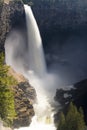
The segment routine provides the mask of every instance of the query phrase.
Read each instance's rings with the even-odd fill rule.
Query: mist
[[[69,32],[58,33],[57,36],[53,36],[53,39],[48,40],[48,46],[49,50],[46,50],[46,60],[48,64],[48,70],[58,74],[60,79],[60,86],[63,85],[65,86],[73,84],[87,78],[87,64],[86,60],[87,54],[86,47],[87,49],[87,35],[86,37],[87,31],[86,33],[84,29],[79,31],[77,31],[77,30]],[[56,38],[56,42],[55,40]],[[50,45],[51,43],[51,47]]]
[[[6,58],[6,63],[14,68],[15,71],[19,72],[23,72],[25,68],[26,69],[28,70],[28,51],[26,41],[23,34],[20,30],[12,30],[9,34],[6,39],[5,46],[5,51],[6,49],[5,53],[6,57],[5,60]]]
[[[61,44],[56,48],[54,43],[54,51],[52,47],[51,49],[51,53],[48,53],[48,58],[46,53],[44,56],[44,53],[40,33],[32,11],[30,7],[26,6],[25,7],[27,30],[27,41],[26,39],[21,31],[17,29],[13,29],[9,34],[6,39],[5,44],[5,53],[6,63],[11,66],[14,70],[22,74],[28,79],[30,84],[35,88],[37,95],[37,101],[34,105],[35,116],[33,117],[32,122],[30,126],[23,129],[27,129],[29,128],[30,130],[35,129],[34,125],[36,124],[36,128],[37,128],[41,129],[42,127],[43,126],[50,129],[55,130],[54,120],[53,116],[56,112],[55,108],[59,109],[59,104],[57,104],[54,100],[55,93],[57,88],[61,88],[66,89],[69,87],[70,90],[70,85],[71,85],[75,82],[82,79],[83,78],[85,78],[85,72],[84,68],[86,68],[85,62],[87,55],[86,49],[85,48],[87,47],[86,42],[87,41],[86,36],[79,37],[78,35],[69,35],[67,39]],[[45,58],[50,61],[50,63],[47,68],[47,64]],[[49,125],[46,123],[48,118],[49,120]],[[39,128],[40,124],[41,126],[40,128]],[[22,129],[24,128],[19,128]]]

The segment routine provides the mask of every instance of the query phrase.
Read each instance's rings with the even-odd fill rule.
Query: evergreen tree
[[[65,130],[65,117],[63,113],[61,111],[60,115],[60,119],[58,127],[58,130]]]
[[[76,122],[77,118],[77,115],[78,111],[77,113],[77,108],[74,106],[72,102],[71,102],[69,106],[69,107],[66,117],[66,129],[69,130],[77,130],[77,120]]]
[[[13,91],[11,87],[12,85],[16,85],[17,83],[15,79],[11,76],[8,75],[9,66],[8,68],[8,66],[4,64],[4,56],[2,52],[0,55],[0,116],[3,121],[9,126],[12,124],[13,120],[14,119],[16,114],[15,112],[14,99],[14,95]]]
[[[78,111],[76,106],[72,104],[74,103],[71,102],[69,106],[68,111],[65,117],[63,116],[65,115],[61,114],[59,124],[58,126],[58,130],[85,130],[86,128],[86,126],[84,120],[84,114],[82,108],[78,109],[80,110]]]
[[[80,107],[77,117],[77,130],[85,130],[86,126],[84,120],[84,114],[82,108]]]

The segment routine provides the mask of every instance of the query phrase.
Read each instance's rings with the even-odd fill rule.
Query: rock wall
[[[78,1],[72,0],[56,0],[52,2],[48,1],[42,1],[38,0],[38,2],[36,2],[33,0],[34,2],[33,6],[32,7],[36,18],[39,25],[41,29],[50,29],[52,30],[54,26],[56,30],[57,29],[68,29],[66,28],[75,29],[77,27],[82,26],[82,27],[86,25],[87,27],[87,2],[86,0],[82,1],[84,0],[76,0]]]
[[[87,2],[85,1],[83,2],[82,0],[74,1],[70,0],[72,1],[67,0],[65,1],[62,0],[58,1],[56,0],[56,2],[50,4],[50,6],[48,1],[48,3],[44,3],[43,0],[41,4],[40,1],[34,2],[33,6],[32,6],[34,14],[40,29],[44,44],[47,43],[46,39],[49,39],[50,35],[55,34],[55,35],[57,34],[59,30],[68,30],[66,29],[72,30],[80,27],[81,28],[87,28]],[[7,33],[15,26],[25,23],[24,15],[24,9],[22,0],[14,0],[7,2],[6,1],[8,0],[3,0],[6,2],[2,2],[1,6],[0,7],[0,43],[0,51],[4,49],[4,43]]]
[[[31,86],[28,82],[21,82],[19,85],[14,87],[15,97],[15,105],[17,116],[18,117],[14,120],[13,125],[14,128],[24,127],[29,126],[29,125],[31,122],[31,120],[35,113],[34,112],[33,106],[32,105],[35,100],[36,94],[34,88],[32,87]]]
[[[10,1],[7,3],[3,1],[2,2],[0,8],[0,52],[3,51],[4,51],[4,45],[6,37],[6,36],[10,31],[11,29],[15,27],[18,23],[22,23],[20,24],[24,23],[21,21],[24,21],[24,9],[23,4],[21,0],[12,0],[14,1]]]
[[[61,43],[64,38],[65,41],[64,36],[68,33],[69,34],[74,31],[75,32],[83,31],[87,30],[87,1],[85,0],[76,0],[78,1],[72,0],[55,0],[55,2],[51,3],[50,2],[42,1],[42,3],[40,3],[40,0],[37,1],[39,2],[34,2],[34,4],[32,6],[35,17],[39,26],[42,38],[45,51],[48,51],[49,47],[51,49],[50,45],[53,48],[55,42],[55,45],[57,41],[57,46],[60,41],[58,40],[61,40]],[[61,36],[62,35],[63,38],[62,39]],[[53,43],[53,47],[52,45]]]
[[[30,85],[28,80],[27,79],[26,80],[24,76],[16,72],[11,68],[10,67],[8,74],[9,75],[14,77],[18,83],[18,84],[19,85],[13,86],[12,87],[14,93],[15,105],[16,115],[17,113],[15,120],[13,122],[13,128],[16,128],[29,126],[29,125],[31,122],[31,120],[35,113],[34,114],[33,104],[35,103],[36,99],[36,93],[34,88]]]

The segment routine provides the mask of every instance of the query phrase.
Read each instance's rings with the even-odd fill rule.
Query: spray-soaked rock
[[[14,87],[15,95],[15,105],[17,116],[18,117],[14,120],[13,127],[15,128],[27,126],[29,126],[29,125],[31,122],[32,117],[34,116],[34,112],[33,107],[32,105],[35,100],[36,94],[34,89],[32,89],[34,88],[30,86],[28,82],[20,82],[20,83],[19,85]]]

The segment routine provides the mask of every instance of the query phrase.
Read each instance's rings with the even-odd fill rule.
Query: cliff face
[[[54,46],[54,42],[58,47],[58,43],[63,42],[63,39],[66,40],[65,38],[68,35],[73,33],[73,31],[76,32],[78,31],[79,33],[79,30],[82,31],[87,29],[87,3],[86,1],[78,0],[77,1],[73,0],[55,0],[55,2],[50,2],[42,1],[40,4],[40,0],[39,0],[36,2],[33,0],[34,2],[33,6],[32,6],[34,14],[40,29],[41,34],[43,39],[43,44],[46,52],[47,50],[48,52],[47,47],[51,49],[50,45],[51,45],[53,49],[52,43]]]
[[[40,1],[34,2],[34,5],[32,6],[34,14],[40,29],[43,40],[44,46],[48,44],[49,44],[51,35],[57,35],[56,37],[58,37],[58,35],[57,34],[65,31],[66,30],[75,30],[79,28],[80,26],[80,29],[87,28],[87,16],[86,18],[87,10],[87,5],[86,1],[83,2],[82,0],[74,1],[65,1],[61,0],[53,3],[45,3],[44,4],[43,0],[41,4]],[[5,38],[7,34],[14,26],[18,25],[25,23],[24,14],[24,9],[23,5],[22,0],[14,0],[8,2],[10,3],[2,2],[2,6],[0,6],[0,18],[1,16],[0,25],[0,44],[2,49],[3,49],[3,45],[5,40]],[[3,0],[6,1],[8,0]]]
[[[17,113],[15,120],[13,122],[13,128],[16,128],[29,126],[29,125],[31,122],[31,120],[35,113],[34,114],[33,103],[35,102],[36,98],[36,93],[34,88],[32,87],[24,76],[16,72],[11,68],[10,67],[8,74],[9,75],[14,77],[18,83],[18,85],[14,86],[12,86],[13,91],[14,93],[15,105],[16,115]]]
[[[42,30],[43,29],[51,29],[52,31],[53,27],[55,29],[68,29],[66,28],[75,29],[77,27],[82,26],[82,28],[85,24],[87,27],[87,16],[86,18],[87,10],[87,3],[85,0],[84,2],[81,0],[76,0],[78,1],[73,0],[69,1],[71,0],[56,0],[53,2],[41,1],[39,0],[36,2],[33,0],[34,2],[33,7],[32,5],[34,13],[38,23]]]
[[[18,82],[18,85],[16,86],[12,86],[14,92],[15,104],[15,109],[17,114],[16,118],[13,123],[13,128],[18,128],[24,126],[29,126],[29,125],[31,122],[31,120],[34,115],[33,103],[34,103],[36,96],[35,90],[34,89],[29,83],[22,75],[18,74],[12,69],[10,69],[8,74],[13,76]],[[8,1],[10,0],[5,0],[0,3],[0,52],[4,52],[5,50],[4,46],[6,37],[11,30],[13,29],[20,28],[24,29],[26,28],[25,19],[25,15],[23,3],[21,0],[14,0]]]
[[[32,87],[31,86],[26,80],[25,82],[21,82],[18,84],[19,85],[14,87],[15,97],[15,107],[17,115],[17,118],[14,120],[13,125],[14,128],[24,127],[29,126],[29,125],[31,122],[31,120],[35,113],[34,114],[34,110],[32,104],[34,103],[36,95],[34,88]]]
[[[4,45],[6,37],[6,36],[11,29],[15,27],[18,23],[22,23],[22,22],[24,19],[24,9],[23,4],[21,0],[14,0],[12,1],[8,1],[6,4],[6,1],[2,1],[0,7],[0,51],[3,51],[4,49]]]

